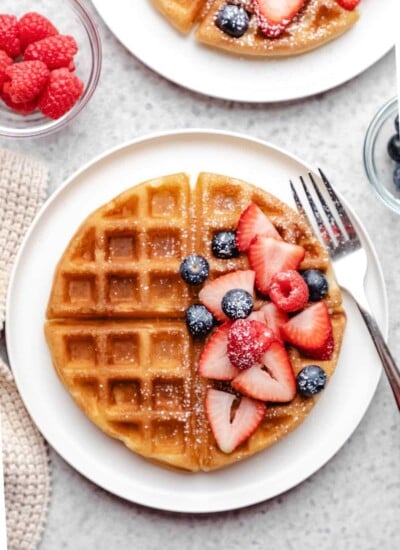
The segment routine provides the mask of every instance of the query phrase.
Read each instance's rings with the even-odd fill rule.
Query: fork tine
[[[292,181],[290,179],[290,185],[292,193],[296,206],[296,207],[300,214],[302,214],[308,221],[308,217],[306,212],[301,202],[295,187],[294,186]]]
[[[316,194],[320,202],[324,212],[328,220],[330,226],[332,230],[334,236],[338,239],[343,239],[344,241],[345,237],[337,222],[337,221],[332,211],[329,207],[324,198],[311,172],[308,173],[308,174],[311,181]]]
[[[327,230],[316,205],[306,185],[302,176],[300,176],[300,180],[302,184],[305,194],[310,206],[314,216],[315,221],[317,224],[319,233],[323,241],[325,246],[330,253],[335,249],[335,244],[331,236]]]
[[[354,241],[359,241],[359,239],[355,229],[343,205],[330,184],[327,178],[321,169],[318,169],[322,180],[327,190],[329,195],[335,206],[344,227],[347,233],[349,240]]]

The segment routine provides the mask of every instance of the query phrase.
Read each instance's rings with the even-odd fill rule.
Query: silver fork
[[[307,209],[302,202],[294,184],[290,181],[291,190],[298,210],[310,223],[325,246],[333,262],[337,279],[340,286],[352,295],[365,322],[380,357],[394,395],[399,411],[400,409],[400,370],[390,352],[370,308],[364,289],[364,282],[368,265],[367,256],[357,232],[344,207],[323,172],[319,170],[324,189],[320,189],[311,173],[308,174],[310,181],[308,186],[301,176],[300,182],[313,216],[307,214]]]

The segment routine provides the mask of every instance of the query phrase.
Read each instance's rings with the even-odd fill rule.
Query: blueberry
[[[216,25],[225,33],[236,38],[243,36],[248,29],[249,25],[249,15],[242,7],[235,5],[225,4],[219,11],[216,17]]]
[[[249,316],[253,309],[253,299],[250,293],[244,290],[240,289],[232,289],[227,292],[223,297],[221,305],[223,312],[231,319],[235,320],[239,319],[243,319]]]
[[[302,395],[306,397],[311,397],[319,393],[324,388],[326,384],[327,378],[325,371],[320,367],[316,365],[308,365],[301,370],[296,377],[297,381],[297,386],[298,392]]]
[[[394,161],[399,162],[400,162],[400,140],[399,135],[393,135],[389,141],[388,143],[387,150],[389,155]]]
[[[307,284],[309,291],[309,300],[312,302],[316,302],[326,297],[328,290],[328,282],[324,274],[319,270],[315,269],[306,270],[300,273]]]
[[[236,245],[236,232],[232,231],[222,231],[214,234],[212,241],[212,251],[214,256],[221,259],[228,259],[236,257],[239,255],[239,252]]]
[[[186,322],[188,329],[192,336],[197,337],[205,337],[211,330],[213,326],[214,322],[213,316],[209,310],[203,305],[199,304],[195,304],[190,306],[186,311]]]
[[[197,285],[201,284],[206,280],[209,275],[209,265],[206,259],[200,255],[192,254],[183,260],[180,266],[180,274],[184,281],[189,284],[193,285]]]
[[[399,134],[399,115],[397,115],[394,122],[395,128],[398,136]]]
[[[400,164],[397,164],[394,170],[393,175],[393,180],[394,184],[399,191],[400,191]]]

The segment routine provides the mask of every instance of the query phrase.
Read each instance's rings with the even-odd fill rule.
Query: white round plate
[[[217,472],[192,474],[169,470],[155,465],[130,452],[119,442],[105,435],[85,417],[58,379],[52,364],[43,333],[46,306],[56,264],[77,227],[92,211],[132,185],[153,177],[183,171],[195,177],[202,170],[239,177],[268,190],[288,203],[293,204],[287,180],[307,173],[309,168],[298,159],[266,143],[235,134],[203,130],[193,130],[152,136],[129,143],[98,158],[69,179],[50,199],[38,215],[19,252],[11,278],[8,297],[6,322],[8,351],[14,375],[22,398],[33,419],[44,436],[63,458],[86,477],[107,490],[128,500],[160,509],[184,512],[213,512],[243,507],[272,497],[294,486],[315,472],[335,454],[353,432],[366,410],[376,388],[380,374],[380,363],[367,332],[351,301],[346,299],[348,323],[337,371],[317,404],[303,425],[274,446],[245,461]],[[384,282],[378,261],[363,227],[358,220],[357,226],[364,238],[370,262],[367,284],[367,293],[383,331],[387,331],[387,302]]]
[[[150,68],[171,81],[197,92],[224,99],[249,102],[273,102],[297,99],[326,91],[347,81],[371,66],[394,46],[398,20],[395,16],[398,0],[362,0],[359,9],[362,17],[351,30],[329,44],[306,54],[290,58],[273,60],[262,60],[229,55],[202,45],[195,40],[193,32],[189,35],[182,35],[171,26],[152,5],[151,0],[121,0],[114,2],[107,0],[92,0],[95,6],[109,28],[128,50]]]

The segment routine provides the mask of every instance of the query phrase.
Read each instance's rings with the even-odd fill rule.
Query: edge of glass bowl
[[[373,190],[383,203],[393,211],[400,215],[400,201],[396,200],[390,193],[381,183],[377,175],[374,152],[377,138],[382,127],[386,121],[397,109],[398,99],[396,95],[386,102],[377,112],[370,123],[367,130],[364,142],[363,153],[364,168]]]
[[[70,0],[72,10],[77,13],[82,24],[88,36],[92,59],[92,64],[88,81],[83,94],[78,103],[60,119],[37,127],[18,129],[0,125],[0,137],[10,137],[20,139],[36,137],[42,137],[50,134],[63,128],[79,114],[87,104],[93,95],[97,87],[101,72],[102,60],[102,47],[100,35],[92,17],[87,9],[84,5],[81,0]]]

